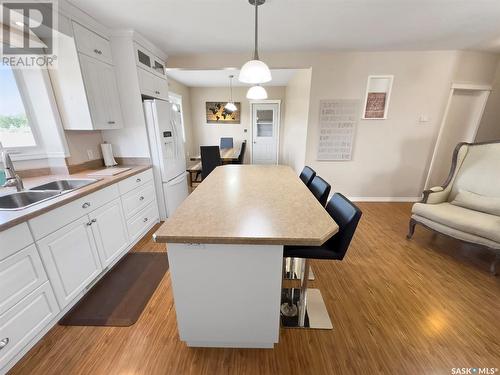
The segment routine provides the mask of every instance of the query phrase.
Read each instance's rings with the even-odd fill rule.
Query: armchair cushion
[[[488,213],[494,215],[500,216],[500,197],[490,197],[477,194],[469,191],[463,190],[459,190],[459,191],[455,198],[451,203],[451,204],[472,210],[479,211],[484,213]]]
[[[480,237],[488,239],[495,242],[500,243],[500,216],[497,216],[476,211],[461,207],[448,203],[432,204],[416,203],[413,207],[412,212],[413,214],[456,230]]]

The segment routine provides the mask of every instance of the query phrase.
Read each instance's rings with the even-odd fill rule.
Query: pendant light
[[[255,35],[254,58],[243,65],[240,72],[238,79],[242,82],[252,84],[259,84],[271,81],[272,77],[269,67],[263,62],[259,60],[258,49],[258,6],[259,6],[265,3],[265,0],[249,0],[250,4],[255,6]]]
[[[254,100],[260,100],[267,99],[268,97],[266,89],[260,85],[256,85],[251,87],[250,88],[247,93],[246,97],[249,99]]]
[[[228,113],[232,113],[238,109],[234,103],[232,95],[232,80],[234,77],[234,75],[229,75],[230,85],[230,99],[224,108]]]

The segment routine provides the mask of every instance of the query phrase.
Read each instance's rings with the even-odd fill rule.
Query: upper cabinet
[[[109,40],[97,34],[78,23],[61,16],[59,22],[61,32],[58,39],[59,46],[58,55],[58,68],[49,72],[54,91],[64,128],[68,130],[99,130],[118,129],[123,127],[123,120],[111,50],[111,46]]]
[[[165,68],[165,64],[160,58],[156,56],[151,52],[136,42],[135,41],[134,46],[135,54],[137,66],[142,68],[160,77],[165,78],[166,74]]]

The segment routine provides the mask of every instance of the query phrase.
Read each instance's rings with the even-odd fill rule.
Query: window
[[[10,67],[2,67],[0,70],[0,141],[5,148],[12,148],[17,149],[31,147],[36,147],[37,143],[31,127],[31,122],[27,110],[26,100],[23,98],[22,89],[23,85],[20,78]]]

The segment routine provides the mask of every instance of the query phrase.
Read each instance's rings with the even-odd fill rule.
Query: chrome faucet
[[[18,192],[24,190],[23,182],[20,176],[16,172],[13,163],[9,154],[9,153],[3,148],[1,157],[3,165],[5,172],[6,182],[1,186],[6,187],[11,187],[15,186]]]

